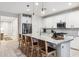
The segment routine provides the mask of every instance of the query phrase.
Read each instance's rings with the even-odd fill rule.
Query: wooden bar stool
[[[53,48],[48,46],[47,42],[42,40],[39,40],[39,47],[40,49],[39,50],[40,54],[39,52],[40,56],[45,57],[52,57],[52,56],[56,57],[56,49]]]
[[[39,55],[39,48],[38,39],[32,37],[31,40],[32,38],[32,57],[38,57]]]
[[[29,57],[36,57],[38,54],[39,49],[37,52],[37,47],[39,46],[38,43],[37,39],[36,39],[32,37],[27,36],[26,39],[28,44],[27,45],[27,54],[25,54]]]
[[[19,48],[21,48],[21,44],[22,36],[21,34],[17,35],[20,36],[18,38],[19,44]]]
[[[31,50],[32,42],[31,37],[27,36],[26,35],[25,41],[26,45],[25,43],[25,54],[27,57],[31,56]]]
[[[25,35],[22,35],[21,46],[21,51],[25,54],[26,43],[25,40]]]

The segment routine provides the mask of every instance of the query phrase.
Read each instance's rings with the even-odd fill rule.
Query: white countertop
[[[60,44],[74,40],[73,39],[73,37],[71,36],[64,37],[66,38],[63,40],[56,40],[52,38],[50,37],[52,36],[45,35],[41,35],[29,34],[22,34],[24,35],[36,38],[37,39],[43,40],[57,45]]]

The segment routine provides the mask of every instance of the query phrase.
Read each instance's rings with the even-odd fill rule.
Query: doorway
[[[1,40],[13,40],[18,38],[18,18],[17,17],[5,16],[0,16],[0,28],[1,38],[2,36]]]

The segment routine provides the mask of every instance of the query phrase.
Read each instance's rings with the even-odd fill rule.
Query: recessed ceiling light
[[[55,7],[54,9],[53,7],[52,11],[56,11]]]
[[[71,4],[73,3],[68,3],[69,6],[73,5]]]
[[[30,11],[30,9],[27,9],[27,11]]]
[[[36,2],[35,5],[38,6],[40,4]]]

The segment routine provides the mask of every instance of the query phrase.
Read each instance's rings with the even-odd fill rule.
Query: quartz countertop
[[[56,40],[50,37],[52,36],[48,35],[44,35],[46,34],[41,35],[29,34],[22,34],[24,35],[36,38],[37,39],[43,40],[57,45],[60,44],[68,42],[73,40],[73,37],[71,36],[66,36],[65,35],[64,40]]]

